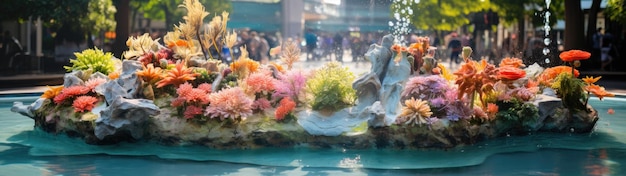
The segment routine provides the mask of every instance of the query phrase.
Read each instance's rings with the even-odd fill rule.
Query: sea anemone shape
[[[427,119],[425,118],[429,118],[433,113],[431,111],[430,107],[427,102],[419,99],[412,98],[410,99],[405,101],[405,105],[406,106],[402,107],[401,113],[398,117],[396,122],[399,123],[410,124],[414,124],[418,125],[427,123]]]
[[[64,102],[65,100],[70,99],[76,97],[80,95],[83,95],[89,92],[91,90],[86,87],[81,85],[76,85],[78,86],[74,86],[63,88],[63,90],[61,90],[61,93],[54,97],[53,101],[57,104],[60,104]]]
[[[212,93],[209,98],[210,98],[211,106],[208,106],[205,111],[205,115],[214,118],[218,117],[222,120],[229,118],[235,120],[239,118],[244,119],[252,114],[252,108],[253,100],[246,96],[246,95],[242,89],[237,87],[230,88],[224,89],[216,93]]]
[[[154,83],[162,79],[162,69],[159,67],[154,68],[153,64],[148,64],[147,66],[143,66],[143,70],[139,71],[136,72],[137,76],[139,76],[145,82],[150,83]]]
[[[74,108],[75,112],[79,112],[90,111],[94,108],[95,104],[98,100],[96,97],[90,96],[79,96],[73,101],[72,105]]]
[[[195,80],[195,77],[199,74],[195,73],[192,73],[193,69],[189,68],[186,67],[184,63],[178,63],[174,69],[168,71],[166,76],[161,80],[157,82],[157,88],[160,88],[168,85],[172,85],[177,86],[184,83],[188,81]]]

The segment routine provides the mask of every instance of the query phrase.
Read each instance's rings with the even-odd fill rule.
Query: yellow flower
[[[412,97],[411,99],[405,101],[405,107],[402,107],[401,113],[398,117],[397,121],[400,123],[409,124],[423,124],[427,123],[426,118],[428,118],[433,114],[430,107],[427,102],[420,99],[416,99]]]
[[[41,98],[51,99],[58,95],[64,87],[63,86],[53,87],[47,86],[49,89],[44,92],[41,96]]]
[[[589,85],[596,83],[601,77],[601,76],[593,78],[595,77],[592,77],[586,76],[586,77],[582,79],[583,81]]]

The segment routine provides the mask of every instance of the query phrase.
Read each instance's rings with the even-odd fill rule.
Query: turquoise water
[[[129,143],[105,146],[86,145],[82,140],[70,138],[64,135],[49,134],[33,128],[33,120],[9,111],[12,102],[16,100],[30,102],[35,97],[0,98],[0,175],[202,175],[391,175],[580,175],[626,175],[626,98],[606,98],[603,102],[596,99],[590,100],[590,104],[600,112],[600,119],[593,133],[587,134],[553,134],[547,133],[505,137],[447,150],[347,150],[343,149],[273,148],[249,150],[214,150],[199,146],[171,147],[147,142]],[[606,114],[609,108],[616,110],[614,115]]]

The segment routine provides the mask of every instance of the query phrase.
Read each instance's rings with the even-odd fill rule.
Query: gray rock
[[[361,110],[371,105],[375,102],[379,100],[379,92],[381,88],[381,84],[378,77],[375,73],[370,73],[363,75],[353,82],[352,88],[356,90],[357,100],[357,104],[355,108],[358,110]]]
[[[32,119],[36,118],[34,112],[40,108],[41,108],[45,101],[49,99],[41,98],[40,98],[36,100],[36,101],[29,105],[24,105],[23,102],[14,102],[12,107],[10,110],[12,111],[31,118]]]
[[[386,114],[386,120],[387,125],[391,125],[395,120],[399,111],[401,106],[400,101],[403,88],[406,81],[410,75],[411,70],[411,66],[407,60],[406,56],[397,64],[391,61],[388,65],[388,71],[385,78],[382,83],[382,89],[380,95],[381,104],[383,104],[385,108]]]
[[[66,73],[64,76],[64,82],[63,86],[65,87],[69,87],[77,85],[84,85],[84,81],[81,78],[83,73],[80,71],[72,71],[74,72]]]
[[[124,60],[122,66],[122,73],[118,79],[117,78],[117,83],[122,87],[123,87],[130,97],[126,97],[129,98],[138,98],[141,94],[142,96],[141,83],[141,79],[139,79],[136,73],[136,71],[140,70],[143,68],[141,63],[135,60]]]
[[[120,85],[119,85],[117,81],[109,81],[100,85],[95,88],[96,93],[97,93],[104,96],[107,103],[108,104],[112,104],[114,99],[119,96],[127,98],[131,98],[130,97],[126,91],[127,90]]]
[[[537,124],[533,125],[533,130],[538,130],[544,126],[544,122],[547,117],[555,114],[556,110],[563,105],[561,99],[554,97],[546,95],[541,94],[536,96],[534,101],[532,102],[537,108],[538,106],[539,113],[539,117],[537,120]]]
[[[144,134],[147,127],[150,117],[159,114],[159,108],[151,100],[141,99],[126,99],[121,96],[117,96],[107,108],[100,113],[100,118],[96,119],[96,124],[94,132],[96,137],[101,140],[108,136],[116,135],[126,131],[128,131],[133,138],[140,139]]]
[[[352,129],[369,120],[370,116],[366,115],[361,115],[361,112],[357,113],[351,112],[352,108],[346,108],[339,111],[328,114],[324,114],[320,112],[314,111],[302,111],[297,114],[298,120],[297,122],[311,135],[334,136],[338,136],[345,133],[350,132]]]
[[[365,55],[366,58],[372,62],[372,67],[371,72],[376,73],[376,74],[381,82],[384,80],[386,72],[387,72],[387,67],[386,67],[390,61],[392,57],[392,52],[390,49],[391,45],[393,45],[393,37],[390,35],[388,35],[384,37],[383,38],[382,46],[376,45],[377,44],[372,44],[368,50]]]
[[[385,110],[380,101],[377,101],[370,106],[365,109],[364,112],[367,112],[372,115],[369,119],[368,122],[368,126],[375,127],[381,127],[388,126],[388,122],[386,121]]]
[[[109,77],[108,76],[103,74],[104,73],[97,72],[95,73],[94,73],[90,76],[90,80],[92,78],[102,78],[108,80],[109,80]]]

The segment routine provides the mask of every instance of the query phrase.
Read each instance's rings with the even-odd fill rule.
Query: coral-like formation
[[[222,46],[233,48],[235,37],[227,30],[228,12],[213,18],[203,36],[199,35],[203,20],[207,13],[197,0],[186,0],[183,5],[188,11],[185,21],[165,36],[162,43],[145,35],[131,38],[126,42],[129,47],[123,62],[94,51],[82,52],[89,57],[72,62],[63,86],[51,88],[29,106],[17,101],[11,110],[34,119],[36,127],[51,133],[65,133],[82,138],[89,144],[110,144],[124,141],[151,140],[170,145],[200,144],[213,148],[291,147],[296,146],[358,148],[448,148],[506,135],[523,135],[529,132],[590,132],[598,119],[598,114],[587,102],[592,95],[602,98],[614,95],[595,83],[601,78],[590,77],[578,79],[577,61],[589,58],[589,54],[583,51],[567,51],[560,56],[568,65],[544,69],[535,64],[527,67],[518,58],[505,58],[496,66],[484,60],[476,61],[470,58],[471,48],[463,48],[464,62],[459,70],[452,72],[437,62],[428,45],[429,38],[422,38],[407,47],[394,43],[391,35],[383,37],[381,45],[372,44],[365,56],[372,64],[371,71],[355,79],[351,72],[337,63],[331,63],[318,70],[306,71],[294,69],[293,64],[301,54],[294,43],[287,43],[280,49],[273,49],[271,53],[277,55],[282,51],[282,63],[261,64],[249,58],[243,47],[240,57],[229,65],[218,60],[207,50],[221,51]],[[105,66],[89,65],[106,60]]]

